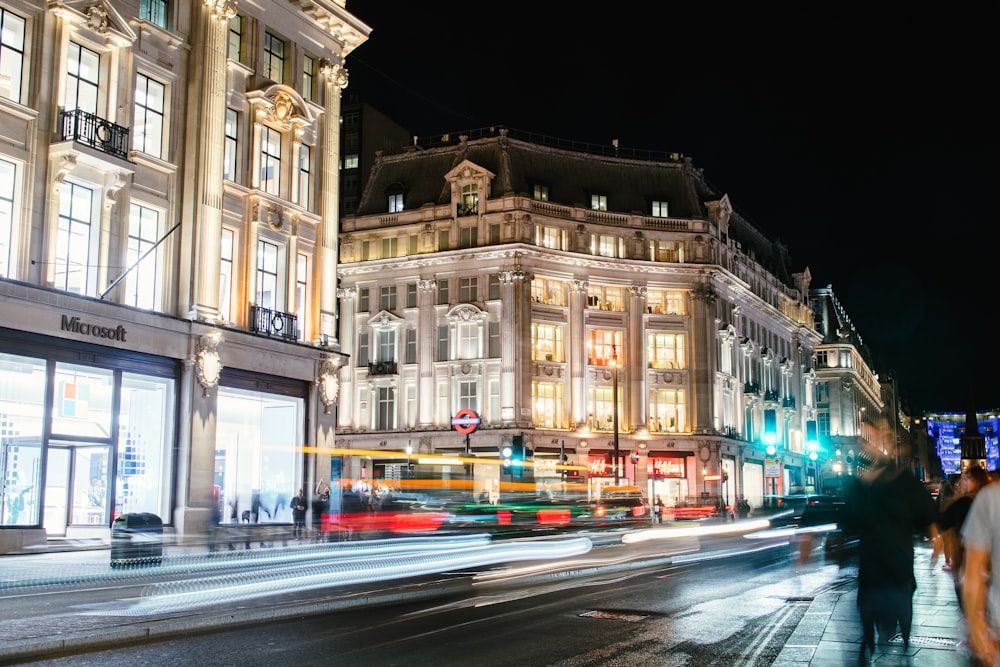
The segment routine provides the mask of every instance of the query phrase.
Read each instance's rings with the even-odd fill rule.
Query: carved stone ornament
[[[274,99],[273,116],[276,121],[283,123],[287,122],[292,116],[294,105],[292,98],[286,93],[277,93]]]
[[[109,32],[109,21],[107,13],[103,7],[93,6],[86,10],[88,18],[88,24],[91,29],[103,33]]]
[[[218,383],[223,367],[218,350],[220,338],[216,331],[211,334],[204,335],[199,338],[195,354],[195,370],[197,379],[203,388],[203,395],[207,397],[210,389],[214,388]]]
[[[320,400],[324,406],[324,413],[329,414],[330,406],[336,402],[339,394],[339,360],[327,358],[320,363],[317,374],[316,381]]]

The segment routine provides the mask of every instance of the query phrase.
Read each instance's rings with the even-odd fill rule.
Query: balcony
[[[744,386],[744,394],[756,394],[759,390],[759,385],[754,382],[746,382]]]
[[[287,313],[251,305],[249,313],[250,332],[259,335],[280,338],[287,341],[293,342],[298,339],[297,316]]]
[[[75,142],[89,146],[114,157],[127,160],[129,140],[129,129],[115,124],[88,112],[78,109],[60,111],[60,140],[65,141],[71,139]]]
[[[780,396],[778,390],[766,390],[764,393],[764,400],[770,402],[778,402]]]
[[[397,366],[397,362],[393,361],[381,361],[377,362],[368,362],[368,377],[376,376],[393,375],[398,374]]]
[[[796,400],[794,396],[787,396],[782,401],[782,408],[794,409],[796,406]]]

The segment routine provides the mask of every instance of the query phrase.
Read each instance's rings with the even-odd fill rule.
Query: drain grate
[[[633,613],[602,610],[594,610],[582,613],[581,612],[580,617],[596,618],[634,622],[643,620],[650,615],[646,615]]]
[[[936,637],[930,637],[911,635],[910,640],[910,645],[929,645],[954,647],[960,644],[958,640],[952,638]],[[903,643],[902,634],[898,633],[889,639],[889,643]]]

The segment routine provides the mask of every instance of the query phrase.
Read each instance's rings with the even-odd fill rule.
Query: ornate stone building
[[[517,475],[542,490],[556,488],[581,470],[592,494],[611,484],[636,484],[669,503],[733,501],[742,495],[758,506],[766,495],[820,491],[819,469],[829,462],[811,458],[806,434],[816,433],[819,420],[817,350],[824,340],[814,321],[807,269],[793,273],[786,251],[737,211],[726,194],[713,190],[690,158],[675,154],[633,153],[489,128],[380,153],[356,213],[343,218],[340,251],[340,342],[352,361],[343,372],[337,443],[348,457],[345,474],[388,481],[411,476],[472,478],[475,494],[494,493],[510,475],[499,452],[525,443],[529,473]],[[453,429],[454,415],[470,410],[481,419],[469,437]]]
[[[333,443],[339,353],[336,320],[340,98],[348,80],[343,61],[371,32],[336,0],[282,0],[248,3],[231,0],[0,0],[0,461],[4,501],[0,514],[0,552],[25,551],[53,538],[107,540],[111,519],[124,512],[155,512],[180,538],[201,533],[218,511],[223,521],[288,522],[287,499],[314,478],[314,447]]]

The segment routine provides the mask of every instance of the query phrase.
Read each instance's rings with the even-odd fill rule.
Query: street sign
[[[454,429],[461,434],[466,435],[470,434],[476,430],[481,421],[480,417],[476,413],[470,409],[465,408],[456,412],[451,422]]]
[[[770,478],[776,478],[781,476],[781,460],[778,458],[765,458],[764,463],[764,476]]]

